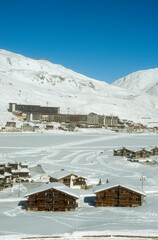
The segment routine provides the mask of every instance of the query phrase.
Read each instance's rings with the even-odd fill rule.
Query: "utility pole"
[[[18,197],[20,197],[20,178],[19,181],[19,186]]]
[[[145,177],[143,176],[141,176],[140,181],[142,181],[142,190],[144,186],[144,183]]]

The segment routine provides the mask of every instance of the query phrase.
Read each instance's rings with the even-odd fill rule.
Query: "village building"
[[[58,171],[49,175],[49,178],[50,182],[59,182],[66,185],[67,186],[73,188],[84,188],[86,185],[86,178],[84,177],[79,176],[76,174],[68,172],[64,170],[62,171]]]
[[[16,122],[6,122],[6,123],[5,127],[8,128],[8,127],[11,128],[16,128]]]
[[[54,126],[52,125],[46,125],[45,129],[48,130],[53,130],[54,128]]]
[[[137,151],[133,153],[132,154],[132,158],[135,158],[133,159],[138,158],[146,158],[151,156],[151,152],[146,150],[147,149],[142,148],[144,149]]]
[[[16,112],[16,111],[24,113],[29,114],[33,113],[38,115],[39,114],[47,115],[52,114],[59,114],[60,112],[60,108],[58,107],[42,107],[39,105],[27,105],[23,104],[9,103],[9,107],[8,111],[11,112]]]
[[[4,176],[0,174],[0,191],[4,189],[4,181],[5,177]]]
[[[0,163],[0,167],[5,167],[5,163]]]
[[[72,180],[73,184],[73,188],[80,189],[85,189],[87,187],[87,183],[86,182],[87,178],[79,176],[73,179]]]
[[[20,168],[22,169],[12,170],[12,174],[13,178],[19,178],[17,179],[22,178],[20,179],[26,178],[30,178],[31,177],[30,174],[30,170],[27,168]]]
[[[4,177],[4,187],[6,188],[14,186],[13,185],[12,178],[12,174],[11,174],[7,172],[5,172],[4,175],[5,179]]]
[[[143,191],[139,191],[127,186],[123,185],[105,184],[104,185],[100,185],[95,187],[94,190],[94,194],[96,194],[95,202],[97,207],[113,206],[114,207],[134,207],[141,206],[143,201],[143,197],[145,197],[146,196],[144,192]]]
[[[40,127],[36,125],[37,126],[33,126],[33,132],[38,132],[40,129]]]
[[[11,173],[12,171],[12,166],[7,166],[9,165],[5,166],[5,172]]]
[[[92,125],[98,125],[98,115],[95,113],[89,113],[87,117],[87,124]]]
[[[151,154],[151,155],[155,156],[153,155],[158,155],[158,147],[155,147],[150,150]]]
[[[18,163],[16,162],[9,162],[8,165],[9,166],[13,169],[11,170],[17,170],[18,168]]]
[[[135,152],[124,147],[123,148],[116,150],[114,150],[114,156],[122,156],[129,157],[133,155],[134,153],[135,155]]]
[[[26,162],[22,162],[18,165],[22,168],[27,168],[28,170],[28,163]]]
[[[0,174],[3,175],[4,175],[5,171],[5,167],[0,167]]]
[[[29,124],[24,123],[21,128],[23,130],[21,131],[28,132],[33,132],[33,126],[32,126]]]
[[[78,178],[78,175],[68,172],[64,170],[60,171],[58,171],[54,173],[49,175],[49,178],[50,182],[58,182],[64,184],[69,187],[72,187],[73,185],[72,179],[76,178],[77,176]]]
[[[79,197],[77,192],[76,191],[76,190],[70,188],[65,185],[58,182],[53,182],[51,183],[45,184],[38,188],[32,190],[27,194],[24,196],[28,199],[27,200],[26,204],[27,210],[40,211],[69,211],[74,210],[78,207],[78,203],[76,202]]]

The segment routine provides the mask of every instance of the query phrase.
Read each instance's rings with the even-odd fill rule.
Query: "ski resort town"
[[[107,128],[117,132],[140,132],[144,131],[151,132],[157,132],[157,127],[150,127],[146,126],[141,123],[134,123],[133,121],[124,119],[120,120],[118,116],[99,115],[93,112],[86,115],[78,114],[69,114],[71,113],[64,114],[60,114],[60,107],[42,107],[39,105],[27,105],[23,104],[9,103],[8,111],[14,115],[14,121],[7,121],[3,127],[1,123],[0,131],[5,132],[34,132],[42,130],[40,129],[48,130],[52,130],[56,127],[61,130],[68,131],[77,131],[77,128]],[[17,121],[21,122],[20,126],[21,127],[17,126]]]

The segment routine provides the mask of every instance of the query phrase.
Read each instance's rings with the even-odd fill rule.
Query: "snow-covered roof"
[[[82,176],[78,176],[74,178],[73,181],[80,178],[87,180],[87,178]]]
[[[65,185],[58,182],[53,182],[51,183],[45,184],[37,188],[35,188],[28,192],[25,196],[26,197],[36,193],[45,191],[50,189],[54,189],[59,191],[62,192],[63,192],[71,196],[73,196],[77,198],[79,198],[78,192],[75,190],[70,188]]]
[[[4,167],[0,167],[0,170],[4,170],[6,168]]]
[[[4,176],[0,174],[0,179],[3,179],[4,177]]]
[[[5,162],[1,162],[0,164],[1,166],[4,165],[4,167],[6,163]]]
[[[58,180],[67,176],[71,175],[75,175],[76,177],[79,175],[70,172],[64,171],[58,171],[56,172],[51,174],[48,176]]]
[[[7,172],[5,172],[4,175],[5,177],[9,177],[13,175]]]
[[[19,165],[23,166],[28,166],[28,163],[24,162]]]
[[[20,171],[18,170],[13,170],[10,172],[14,173],[18,173]]]
[[[97,185],[94,187],[93,192],[95,193],[103,191],[109,189],[120,186],[127,189],[131,190],[144,196],[146,196],[146,195],[143,190],[140,189],[140,191],[136,186],[136,190],[135,188],[128,185],[120,184],[115,184],[110,183],[106,184],[102,184],[97,186]]]
[[[17,172],[30,172],[28,168],[22,168]]]

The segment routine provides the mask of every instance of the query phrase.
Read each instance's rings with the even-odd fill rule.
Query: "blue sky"
[[[158,0],[13,0],[0,0],[0,48],[27,56],[33,58],[43,58],[55,63],[60,64],[75,71],[96,79],[110,83],[132,72],[140,70],[158,67]]]

